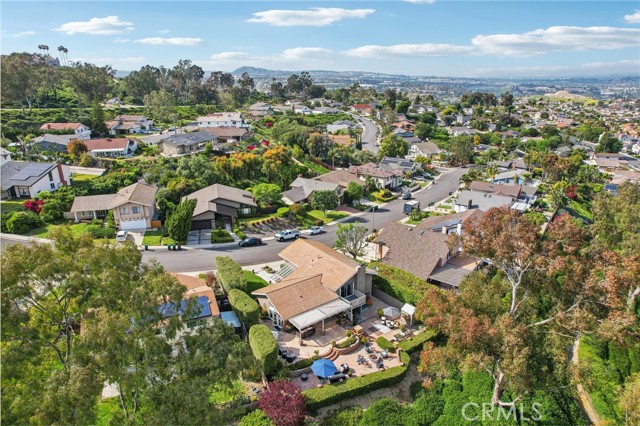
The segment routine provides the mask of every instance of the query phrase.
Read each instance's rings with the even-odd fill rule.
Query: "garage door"
[[[123,221],[120,222],[120,226],[121,230],[145,229],[146,229],[146,221],[144,218],[142,219]]]

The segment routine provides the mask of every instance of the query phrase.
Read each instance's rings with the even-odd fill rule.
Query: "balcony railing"
[[[357,290],[354,290],[354,294],[349,296],[343,297],[341,297],[341,299],[346,301],[347,302],[353,307],[357,307],[365,304],[366,302],[366,295],[362,293]]]

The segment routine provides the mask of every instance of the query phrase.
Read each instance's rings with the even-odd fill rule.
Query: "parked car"
[[[262,245],[262,241],[260,238],[252,237],[248,237],[244,239],[239,241],[238,244],[241,247],[258,246]]]
[[[402,197],[403,200],[409,200],[413,197],[412,196],[410,191],[405,191],[407,192],[403,192]]]
[[[127,239],[128,235],[128,231],[124,230],[125,231],[118,231],[116,235],[116,241],[119,242],[125,242]]]
[[[299,230],[284,230],[275,234],[275,236],[274,236],[276,240],[281,242],[287,240],[295,239],[300,238],[301,234]]]
[[[168,131],[173,131],[176,129],[174,128],[176,127],[172,126],[168,128]]]
[[[313,226],[305,231],[306,234],[312,236],[310,235],[315,235],[324,232],[324,228],[321,226]]]

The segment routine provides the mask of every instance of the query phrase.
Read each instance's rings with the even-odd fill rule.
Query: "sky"
[[[241,66],[297,71],[306,70],[366,71],[398,74],[455,77],[562,77],[616,75],[640,76],[640,1],[459,1],[451,0],[337,1],[153,1],[1,1],[0,5],[1,24],[0,51],[3,55],[18,51],[37,52],[38,45],[46,43],[55,57],[59,45],[67,47],[69,60],[109,65],[118,70],[135,70],[146,64],[171,67],[181,59],[189,59],[206,70],[231,71]]]

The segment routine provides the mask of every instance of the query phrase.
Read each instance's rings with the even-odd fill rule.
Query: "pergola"
[[[325,329],[325,320],[337,314],[350,310],[352,305],[340,299],[336,299],[320,306],[293,317],[288,320],[300,333],[300,337],[303,330],[322,322],[322,332],[324,335]]]

